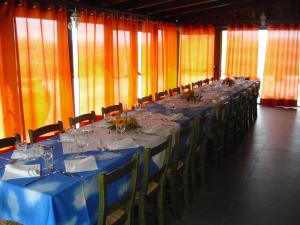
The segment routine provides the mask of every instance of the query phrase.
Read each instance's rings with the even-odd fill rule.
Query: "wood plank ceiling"
[[[151,19],[156,20],[172,22],[185,23],[214,22],[219,23],[225,20],[231,21],[238,20],[244,21],[251,20],[258,20],[263,11],[267,14],[267,18],[278,19],[288,18],[291,19],[299,19],[300,13],[299,0],[108,0],[75,0],[72,2],[76,2],[79,4],[85,4],[104,9],[115,10],[127,13],[142,15]]]

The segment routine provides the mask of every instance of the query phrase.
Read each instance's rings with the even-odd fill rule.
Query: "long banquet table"
[[[129,131],[121,137],[130,141],[122,146],[122,140],[118,146],[115,132],[109,130],[104,120],[94,123],[89,126],[80,128],[81,129],[90,129],[89,144],[84,150],[84,154],[95,158],[97,166],[97,170],[79,172],[79,176],[67,176],[62,173],[54,173],[28,186],[23,185],[36,178],[24,178],[3,180],[3,176],[5,172],[5,166],[9,161],[3,158],[11,158],[14,152],[11,152],[1,155],[0,162],[0,204],[0,218],[15,221],[22,224],[39,225],[45,224],[49,225],[58,224],[96,224],[97,220],[98,202],[98,182],[97,177],[100,172],[110,172],[125,164],[131,159],[134,154],[142,154],[145,147],[153,147],[164,141],[168,135],[174,135],[177,130],[189,125],[195,116],[204,115],[206,112],[211,111],[214,105],[223,100],[239,94],[254,83],[253,81],[243,81],[230,87],[226,86],[205,86],[194,91],[202,94],[203,99],[198,103],[189,102],[177,96],[171,97],[155,103],[150,104],[144,107],[148,112],[129,112],[129,116],[135,116],[142,128],[137,131]],[[50,145],[55,148],[54,155],[54,167],[58,170],[66,170],[64,161],[70,158],[76,148],[68,139],[68,133],[56,136],[51,140],[47,140],[39,142],[40,145]],[[127,191],[127,182],[126,178],[122,178],[108,187],[108,205],[118,200]],[[162,162],[163,154],[152,160],[151,172],[155,172]],[[41,168],[45,164],[39,156],[36,160],[26,161],[20,160],[16,163],[35,164],[40,164]],[[106,150],[109,148],[116,149],[113,151]],[[182,116],[174,117],[174,113]],[[171,111],[173,115],[168,115]]]

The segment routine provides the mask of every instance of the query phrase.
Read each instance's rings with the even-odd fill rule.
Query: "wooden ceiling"
[[[268,19],[274,20],[279,19],[299,20],[300,16],[300,11],[299,0],[69,0],[65,0],[65,2],[72,2],[79,5],[87,5],[101,9],[114,10],[126,13],[141,15],[143,17],[147,17],[153,20],[168,21],[168,22],[185,23],[191,24],[196,23],[229,23],[238,21],[245,23],[248,21],[259,21],[260,15],[264,12]]]

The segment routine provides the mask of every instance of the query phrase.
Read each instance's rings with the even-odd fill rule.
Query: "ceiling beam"
[[[179,2],[170,7],[170,5],[164,8],[152,11],[149,13],[147,14],[149,15],[153,15],[165,12],[173,11],[175,10],[187,8],[203,5],[210,3],[214,3],[215,4],[220,1],[218,0],[207,0],[203,1],[193,1],[189,3],[187,2]]]
[[[145,1],[141,2],[138,4],[132,5],[129,9],[128,7],[128,11],[138,10],[147,8],[152,7],[154,7],[168,3],[174,2],[177,0],[154,0],[152,1]]]
[[[108,7],[116,5],[122,3],[129,1],[127,0],[111,0],[109,1],[104,1],[98,5],[100,5],[100,7]]]
[[[243,5],[250,2],[253,2],[253,0],[244,0],[242,1],[234,1],[236,2],[229,1],[225,2],[222,4],[215,4],[211,6],[208,7],[198,8],[190,10],[185,10],[174,13],[164,16],[164,18],[168,18],[180,16],[185,15],[195,14],[201,12],[207,11],[209,10],[213,10],[221,8],[226,8],[238,5],[243,4]]]

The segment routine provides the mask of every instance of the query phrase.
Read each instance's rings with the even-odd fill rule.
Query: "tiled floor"
[[[181,222],[169,221],[169,224],[188,225],[300,225],[300,112],[295,110],[276,108],[259,107],[259,112],[257,121],[245,138],[244,141],[236,152],[225,159],[224,163],[218,168],[208,170],[208,178],[206,188],[199,193],[190,206],[184,213]]]

